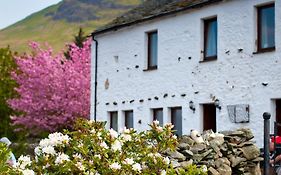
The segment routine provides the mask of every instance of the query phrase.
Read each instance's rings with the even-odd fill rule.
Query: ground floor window
[[[182,108],[180,107],[175,107],[171,108],[171,122],[174,126],[174,130],[176,130],[175,133],[176,135],[181,136],[182,134]]]
[[[110,128],[115,129],[113,130],[118,131],[118,112],[116,111],[108,113],[110,114]]]
[[[125,111],[125,127],[128,128],[133,128],[133,110],[129,110],[131,111]]]
[[[163,108],[155,108],[157,109],[152,109],[153,115],[153,121],[157,120],[158,122],[159,120],[159,125],[162,126],[163,126]]]

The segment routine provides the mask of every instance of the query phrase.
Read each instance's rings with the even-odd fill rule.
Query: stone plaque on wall
[[[235,105],[228,105],[227,108],[229,117],[231,121],[231,122],[236,123],[248,123],[250,121],[249,116],[249,105],[247,104],[239,104]]]

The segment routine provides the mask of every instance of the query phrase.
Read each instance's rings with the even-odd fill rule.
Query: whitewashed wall
[[[275,1],[276,50],[272,52],[253,54],[256,50],[255,42],[256,38],[256,6],[268,2],[268,0],[233,0],[201,8],[191,11],[139,24],[116,31],[96,36],[99,43],[98,53],[98,97],[97,120],[109,120],[108,111],[118,111],[119,117],[119,128],[124,127],[124,110],[134,110],[134,127],[140,130],[147,129],[152,119],[150,108],[164,107],[164,122],[169,122],[169,107],[182,106],[183,118],[183,133],[189,133],[190,129],[202,130],[202,108],[200,104],[212,102],[213,95],[220,100],[222,107],[221,111],[217,110],[217,130],[228,130],[243,127],[250,127],[254,132],[258,145],[262,146],[263,128],[263,112],[268,111],[274,113],[275,107],[272,99],[281,98],[281,1]],[[214,61],[199,63],[202,58],[201,52],[203,43],[203,19],[212,16],[217,16],[218,26],[218,59]],[[158,30],[158,69],[151,71],[143,71],[146,67],[146,32],[156,29]],[[250,104],[250,122],[245,124],[237,124],[230,122],[226,106],[234,104]],[[92,64],[92,99],[91,117],[94,118],[94,64]],[[189,108],[189,100],[194,101],[196,108],[195,114]],[[94,63],[95,54],[93,46],[92,63]],[[105,89],[105,83],[108,78],[109,88]],[[262,82],[268,82],[268,86],[263,86]],[[162,98],[165,93],[169,94],[167,98]],[[154,100],[155,95],[160,100]],[[181,94],[188,94],[182,98]],[[237,51],[243,49],[242,53]],[[144,99],[143,103],[138,101]],[[148,102],[148,98],[153,99]],[[117,101],[117,105],[112,104]],[[141,124],[137,122],[141,119]],[[135,101],[130,103],[131,99]]]

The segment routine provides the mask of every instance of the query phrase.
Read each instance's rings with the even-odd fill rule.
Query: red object
[[[281,136],[276,136],[275,138],[275,142],[278,144],[281,144]],[[274,136],[271,137],[271,142],[274,142]]]

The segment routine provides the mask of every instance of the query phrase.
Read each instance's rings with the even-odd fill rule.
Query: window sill
[[[157,70],[157,66],[152,66],[154,67],[147,67],[149,68],[142,70],[145,71],[150,71]]]
[[[252,53],[254,54],[259,54],[268,52],[272,52],[275,51],[275,47],[270,48],[262,49],[261,49],[255,52]]]
[[[203,58],[205,59],[198,62],[200,63],[212,61],[218,60],[217,59],[216,55],[215,57]]]

